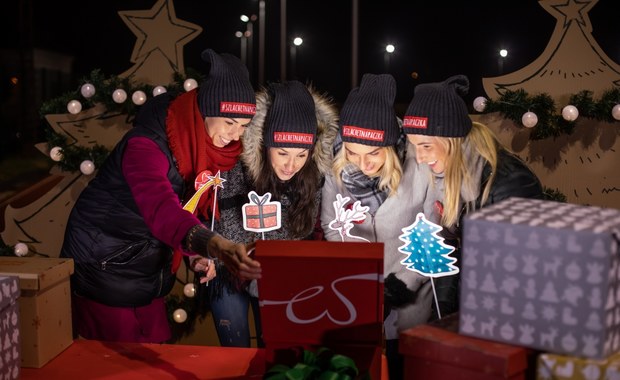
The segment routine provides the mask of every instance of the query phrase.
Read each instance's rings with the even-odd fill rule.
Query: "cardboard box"
[[[256,259],[262,263],[262,278],[258,280],[258,287],[263,336],[270,365],[277,363],[293,365],[300,359],[291,348],[303,348],[313,350],[319,347],[328,347],[336,353],[351,357],[362,372],[368,371],[373,378],[381,378],[382,327],[383,319],[383,243],[366,243],[314,241],[269,241],[259,240],[256,245]]]
[[[485,380],[508,379],[515,380],[533,378],[533,371],[535,367],[535,353],[525,348],[467,336],[458,334],[458,314],[453,314],[436,322],[417,326],[402,332],[399,341],[399,351],[404,357],[404,379],[420,379]]]
[[[68,347],[73,342],[72,327],[70,289],[69,279],[74,267],[72,259],[25,257],[0,257],[0,275],[18,276],[21,293],[19,300],[21,345],[21,366],[39,368]]]
[[[464,220],[461,276],[462,280],[460,304],[460,333],[533,348],[546,352],[593,358],[603,358],[620,349],[620,325],[619,252],[620,210],[520,198],[510,198],[466,216]]]
[[[20,293],[18,282],[18,277],[12,276],[0,276],[0,378],[5,379],[16,379],[20,378],[20,354],[21,350],[20,345],[19,312],[18,300]]]
[[[620,352],[613,354],[607,358],[601,360],[581,358],[547,353],[543,353],[538,356],[536,376],[536,380],[581,380],[604,379],[620,379]]]

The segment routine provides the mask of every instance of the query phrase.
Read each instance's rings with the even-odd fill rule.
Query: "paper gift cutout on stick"
[[[406,243],[397,249],[407,257],[400,262],[406,266],[408,270],[414,271],[426,276],[434,278],[458,274],[459,268],[454,265],[457,259],[448,255],[455,251],[455,248],[444,243],[444,238],[437,234],[444,228],[427,220],[423,213],[418,213],[415,222],[411,225],[402,229],[403,233],[398,238]]]
[[[247,194],[251,203],[244,204],[242,208],[243,224],[245,230],[256,232],[265,232],[275,230],[281,228],[281,204],[277,201],[270,202],[271,193],[266,193],[261,197],[254,190]]]
[[[333,202],[336,216],[328,225],[329,228],[339,232],[342,240],[344,243],[345,236],[351,238],[369,242],[367,239],[353,235],[350,232],[353,227],[355,222],[362,222],[366,217],[366,213],[370,208],[367,206],[361,206],[361,201],[355,201],[351,208],[345,207],[350,200],[350,197],[342,197],[341,194],[336,194],[336,201]]]

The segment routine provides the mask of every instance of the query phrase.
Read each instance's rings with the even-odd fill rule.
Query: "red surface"
[[[182,379],[186,380],[199,379],[261,379],[265,367],[264,351],[260,349],[246,348],[227,348],[208,346],[171,345],[128,343],[112,343],[89,340],[76,340],[70,347],[40,369],[21,368],[21,379],[51,380],[90,379]]]
[[[229,348],[209,346],[171,345],[128,343],[112,343],[89,340],[75,340],[72,345],[43,367],[38,369],[28,368],[21,368],[21,379],[52,380],[95,379],[126,379],[130,380],[151,379],[174,379],[178,380],[217,379],[261,379],[265,369],[265,353],[264,349],[246,348]],[[382,356],[381,369],[383,379],[388,379],[385,356]]]

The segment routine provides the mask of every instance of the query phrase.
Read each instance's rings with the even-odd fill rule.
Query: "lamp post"
[[[386,73],[389,73],[390,59],[391,54],[395,51],[395,46],[391,44],[387,44],[385,48],[384,58],[385,70]]]
[[[244,33],[244,37],[246,38],[247,48],[247,58],[246,62],[245,62],[251,77],[253,77],[253,50],[254,52],[253,43],[253,36],[254,32],[253,29],[253,25],[257,18],[257,17],[254,13],[250,16],[244,14],[239,17],[242,22],[246,23],[246,29]]]
[[[292,79],[297,79],[297,47],[302,45],[304,40],[300,37],[296,37],[293,39],[293,43],[290,48],[291,60],[291,69]]]
[[[498,62],[498,66],[499,74],[502,74],[503,72],[503,67],[504,61],[508,54],[508,51],[505,49],[500,49],[499,53]]]
[[[243,64],[246,65],[247,63],[247,56],[246,58],[247,52],[247,37],[246,37],[244,32],[240,31],[235,31],[235,36],[240,39],[240,58]]]

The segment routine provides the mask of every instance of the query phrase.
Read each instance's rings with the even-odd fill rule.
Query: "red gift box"
[[[324,241],[297,241],[259,240],[256,244],[256,258],[262,265],[262,278],[258,280],[258,289],[262,327],[268,363],[278,363],[294,365],[295,356],[294,348],[315,349],[319,347],[328,347],[336,353],[351,357],[361,371],[368,371],[373,378],[381,378],[382,327],[383,315],[383,243],[330,242]]]
[[[458,314],[453,314],[431,324],[418,325],[401,333],[399,341],[399,351],[404,357],[404,379],[414,379],[493,380],[505,379],[518,380],[533,379],[535,375],[536,352],[526,348],[462,335],[458,333]]]

